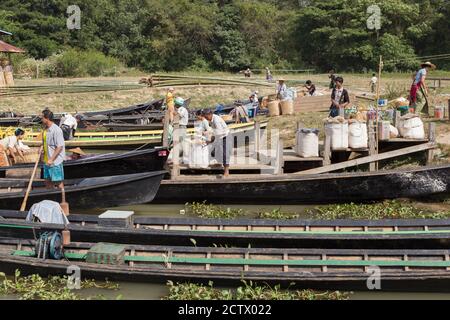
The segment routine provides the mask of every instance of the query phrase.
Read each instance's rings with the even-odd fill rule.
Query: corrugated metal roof
[[[0,52],[9,53],[24,53],[25,51],[25,50],[18,48],[9,44],[5,42],[0,40]]]
[[[12,35],[12,33],[5,31],[0,29],[0,34],[8,35]]]

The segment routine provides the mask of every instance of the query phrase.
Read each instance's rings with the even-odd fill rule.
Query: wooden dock
[[[245,146],[235,147],[231,156],[230,173],[242,177],[246,175],[281,175],[285,173],[308,174],[316,174],[333,172],[363,165],[369,165],[369,172],[378,171],[378,162],[386,160],[422,152],[427,152],[427,163],[431,163],[434,157],[434,151],[437,146],[435,136],[435,123],[429,123],[428,138],[420,140],[397,138],[379,142],[376,137],[375,122],[369,122],[369,144],[367,148],[357,149],[331,150],[331,137],[327,137],[320,143],[321,147],[320,157],[302,158],[292,149],[285,149],[283,141],[279,138],[275,141],[271,141],[272,148],[268,151],[266,146],[262,146],[261,140],[263,135],[263,129],[259,123],[255,123],[254,128],[243,133],[248,138]],[[204,169],[190,168],[188,164],[171,165],[171,178],[176,180],[186,176],[190,177],[194,176],[217,175],[223,173],[222,165],[213,165]],[[176,162],[182,159],[175,156]],[[301,123],[297,127],[301,129]]]

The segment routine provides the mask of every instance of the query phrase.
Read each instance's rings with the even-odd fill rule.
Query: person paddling
[[[44,126],[43,137],[43,174],[47,188],[52,189],[55,185],[62,190],[64,190],[64,172],[63,163],[65,155],[65,142],[62,129],[54,123],[54,115],[49,109],[45,109],[42,113],[41,118]]]

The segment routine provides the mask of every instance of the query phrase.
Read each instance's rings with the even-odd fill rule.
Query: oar
[[[43,150],[43,147],[40,147],[38,157],[35,163],[35,165],[30,179],[26,193],[20,209],[20,211],[25,211],[27,205],[27,201],[30,193],[31,191],[32,186],[37,170],[40,160],[41,155]]]

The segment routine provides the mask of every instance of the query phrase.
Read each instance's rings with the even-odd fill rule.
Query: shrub
[[[37,60],[33,58],[27,58],[21,61],[17,64],[16,73],[35,78],[37,75],[37,68],[39,64],[40,77],[68,77],[103,76],[114,75],[121,72],[124,68],[123,64],[117,59],[112,57],[106,56],[102,53],[94,50],[84,51],[86,52],[70,49],[59,54],[55,54],[44,60]]]

